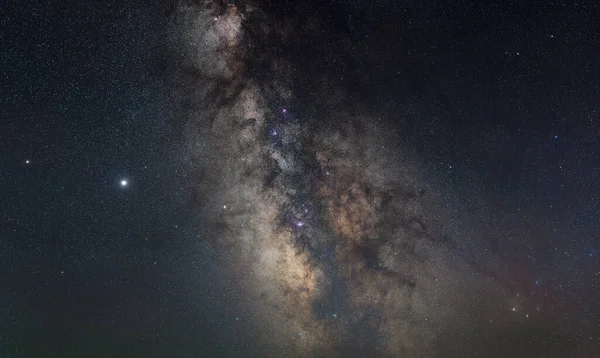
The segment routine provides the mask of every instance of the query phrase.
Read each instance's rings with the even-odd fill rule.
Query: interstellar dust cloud
[[[436,218],[435,211],[428,201],[419,173],[411,167],[383,124],[366,114],[337,112],[310,116],[295,108],[291,66],[265,50],[264,61],[271,61],[270,75],[262,77],[248,66],[249,56],[262,53],[256,36],[286,35],[285,30],[266,22],[249,21],[262,15],[260,8],[247,6],[242,10],[230,5],[207,1],[198,3],[178,5],[171,15],[172,72],[173,96],[178,105],[177,119],[184,128],[186,150],[193,159],[193,183],[201,230],[223,255],[226,265],[248,297],[258,320],[254,323],[261,341],[256,343],[264,356],[371,356],[430,356],[437,337],[451,326],[450,317],[456,313],[459,287],[453,287],[437,279],[461,269],[451,268],[456,263],[445,259],[447,247],[439,244],[431,224]]]

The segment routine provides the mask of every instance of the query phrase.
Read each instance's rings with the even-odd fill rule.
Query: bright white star
[[[120,185],[123,187],[126,187],[128,185],[128,181],[124,179],[120,181]]]

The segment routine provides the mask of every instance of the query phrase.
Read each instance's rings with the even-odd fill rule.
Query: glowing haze
[[[224,257],[225,264],[247,296],[255,313],[259,354],[270,356],[340,355],[361,356],[433,356],[452,334],[460,334],[456,321],[473,325],[494,318],[501,325],[504,319],[494,311],[509,309],[505,300],[494,300],[495,293],[507,291],[502,285],[490,284],[490,275],[473,269],[475,263],[457,256],[461,244],[443,236],[439,223],[449,219],[438,196],[419,170],[409,152],[394,143],[390,130],[368,112],[344,111],[344,92],[322,86],[323,97],[330,96],[332,110],[320,115],[307,115],[311,111],[294,107],[294,68],[267,50],[262,51],[260,37],[293,41],[292,31],[280,22],[270,20],[259,8],[247,6],[243,10],[206,0],[198,5],[179,5],[172,15],[171,38],[173,46],[173,96],[179,105],[178,118],[184,129],[186,151],[191,158],[199,226]],[[485,300],[467,305],[464,296],[475,292]],[[263,74],[249,63],[269,63]]]

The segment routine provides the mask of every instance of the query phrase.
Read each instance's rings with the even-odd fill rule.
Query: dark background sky
[[[223,315],[223,291],[217,294],[211,291],[221,285],[214,263],[205,260],[211,255],[200,246],[195,234],[183,227],[192,213],[182,211],[182,176],[178,175],[179,159],[174,156],[169,143],[160,79],[156,66],[166,13],[163,8],[141,2],[41,2],[4,3],[1,10],[0,65],[2,69],[0,105],[2,129],[0,136],[1,164],[0,287],[0,356],[168,356],[180,350],[191,352],[218,346],[227,349],[215,331],[224,324],[219,319],[207,317],[213,311]],[[125,178],[130,182],[127,188],[120,187],[119,182]],[[188,277],[188,272],[199,272],[199,276]]]
[[[189,356],[195,353],[240,355],[253,340],[247,328],[233,320],[245,314],[234,304],[240,294],[218,267],[218,254],[200,239],[193,211],[187,210],[189,180],[186,174],[187,163],[171,120],[161,69],[164,30],[169,7],[145,2],[2,2],[0,9],[0,335],[0,356]],[[315,84],[330,81],[395,125],[399,140],[412,146],[431,175],[477,217],[479,201],[493,202],[494,211],[486,213],[497,222],[518,221],[510,230],[521,232],[512,243],[505,229],[493,227],[488,252],[499,239],[505,256],[523,253],[534,271],[526,287],[541,285],[578,305],[560,313],[564,317],[574,312],[577,321],[568,326],[590,357],[599,353],[600,222],[600,34],[597,30],[599,7],[592,2],[544,2],[542,6],[510,2],[474,4],[467,3],[318,2],[310,1],[299,4],[267,4],[264,8],[276,18],[315,17],[320,32],[303,34],[295,44],[277,50],[302,73],[298,106],[311,103]],[[130,182],[124,189],[119,183],[124,178]],[[313,67],[323,71],[307,76]]]

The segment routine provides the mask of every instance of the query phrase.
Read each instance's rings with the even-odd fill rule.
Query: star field
[[[595,357],[600,355],[600,64],[599,6],[593,2],[506,3],[434,2],[208,1],[153,3],[8,3],[0,13],[0,189],[0,356],[263,357]]]

